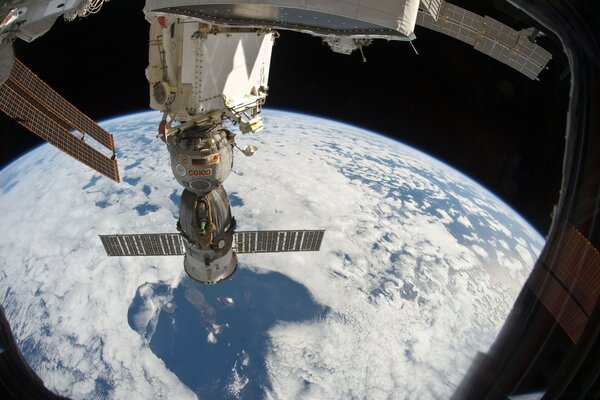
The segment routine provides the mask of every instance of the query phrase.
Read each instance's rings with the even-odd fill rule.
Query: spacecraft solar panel
[[[526,284],[533,292],[569,336],[574,343],[578,343],[592,319],[594,308],[600,296],[600,254],[597,248],[574,225],[568,225],[555,250],[555,256],[547,259],[544,264],[545,268],[536,268],[528,279]]]
[[[74,135],[70,130],[77,129],[83,134],[88,134],[114,153],[114,143],[111,135],[96,124],[53,90],[16,58],[8,78],[0,88],[0,109],[23,126],[51,144],[82,163],[94,169],[104,175],[118,182],[119,178],[116,160],[112,157],[107,156]]]
[[[99,235],[108,256],[159,256],[182,255],[185,253],[182,240],[178,233],[161,233],[157,234],[132,234],[110,235]]]
[[[421,4],[427,9],[428,13],[432,16],[434,20],[438,20],[439,15],[441,10],[445,3],[445,0],[421,0]]]
[[[119,182],[117,165],[115,160],[103,154],[69,132],[66,123],[47,111],[38,101],[16,84],[10,77],[0,88],[0,109],[23,126],[43,139],[72,157],[102,174]]]
[[[532,79],[535,79],[551,58],[551,54],[536,44],[529,41],[526,34],[523,34],[491,18],[486,16],[484,20],[481,32],[474,46],[475,49],[484,53],[512,67]]]
[[[417,24],[424,27],[441,33],[462,41],[471,45],[475,44],[479,30],[484,18],[472,12],[449,3],[445,3],[438,17],[437,21],[427,12],[419,11],[417,18]]]
[[[539,74],[545,67],[552,57],[550,53],[528,39],[529,31],[517,31],[487,16],[483,17],[467,10],[449,3],[443,3],[437,21],[429,12],[419,11],[417,19],[417,24],[424,27],[447,35],[471,45],[477,50],[509,66],[522,73],[531,79],[536,79]]]
[[[235,233],[236,247],[236,252],[240,254],[245,253],[289,252],[308,251],[319,251],[324,234],[324,230],[283,230],[279,231],[244,231]]]
[[[481,31],[481,33],[475,43],[474,48],[502,62],[506,63],[510,58],[512,51],[511,47],[517,42],[518,36],[518,32],[489,17],[486,16]]]
[[[38,102],[79,132],[86,134],[108,149],[114,152],[114,144],[112,135],[102,128],[61,96],[17,59],[15,59],[11,72],[10,79],[11,79]]]

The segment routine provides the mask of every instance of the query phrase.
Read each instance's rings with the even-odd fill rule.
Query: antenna
[[[235,143],[235,147],[242,152],[245,156],[249,157],[255,154],[257,150],[257,147],[253,145],[246,146],[245,148],[241,148],[236,144]]]
[[[415,46],[414,45],[412,40],[409,40],[409,43],[417,56],[419,55],[419,54]]]
[[[0,109],[10,117],[30,131],[77,160],[109,178],[119,182],[119,175],[117,166],[113,136],[80,111],[56,92],[17,59],[15,59],[10,74],[4,84],[0,85]],[[112,153],[109,157],[82,140],[88,135]],[[83,136],[79,137],[71,132],[79,131]]]

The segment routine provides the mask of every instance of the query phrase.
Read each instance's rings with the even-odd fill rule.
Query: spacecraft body
[[[434,12],[438,12],[443,0],[356,0],[352,1],[332,0],[327,1],[281,0],[260,0],[256,1],[238,0],[230,0],[226,2],[210,0],[147,0],[144,11],[148,15],[167,15],[183,17],[203,22],[212,26],[225,27],[232,29],[261,29],[269,31],[276,29],[284,29],[298,31],[319,37],[335,52],[348,54],[369,44],[374,39],[399,40],[411,40],[415,38],[414,30],[420,5],[424,4]]]
[[[222,184],[230,174],[233,164],[233,151],[234,135],[221,124],[216,125],[194,125],[176,135],[169,136],[167,144],[173,173],[178,182],[186,189],[198,195],[205,195]]]
[[[206,0],[147,0],[144,11],[150,25],[149,44],[149,64],[146,71],[150,92],[150,107],[162,112],[164,116],[158,134],[168,144],[173,172],[180,185],[199,195],[203,195],[224,182],[231,168],[234,143],[233,135],[222,130],[220,134],[210,126],[220,126],[226,119],[237,125],[242,133],[259,132],[264,126],[259,114],[267,96],[271,52],[277,34],[274,29],[292,29],[318,36],[335,51],[347,54],[377,38],[408,40],[414,37],[413,32],[420,4],[419,0],[359,0],[352,2],[335,0],[327,2],[287,0],[241,1],[233,0],[228,3]],[[250,155],[256,150],[248,149],[243,154]]]
[[[170,119],[166,135],[177,133],[194,124],[211,122],[218,123],[225,117],[240,125],[241,132],[256,132],[263,127],[259,116],[260,108],[265,103],[271,54],[275,33],[267,29],[239,29],[210,25],[189,17],[181,16],[147,14],[146,17],[150,23],[149,62],[146,74],[150,87],[150,106],[164,113]],[[182,124],[176,130],[172,125],[176,122]]]
[[[203,196],[199,196],[185,189],[181,197],[179,221],[178,228],[182,236],[185,249],[184,268],[187,274],[194,279],[204,283],[217,283],[231,276],[237,267],[237,258],[232,248],[235,225],[235,221],[232,216],[227,194],[221,185]]]
[[[260,27],[301,31],[318,36],[338,35],[359,37],[364,35],[411,37],[414,29],[421,0],[330,0],[326,1],[310,0],[228,0],[227,2],[210,0],[146,0],[145,12],[161,12],[177,15],[184,15],[215,24],[226,26]],[[440,0],[429,0],[422,3],[441,2]]]
[[[146,73],[150,89],[150,106],[162,112],[164,117],[159,129],[159,135],[167,144],[174,176],[183,187],[199,196],[205,195],[222,184],[231,171],[233,160],[234,135],[222,125],[227,119],[238,125],[243,133],[256,132],[262,129],[263,124],[259,114],[266,97],[271,52],[275,34],[272,30],[251,28],[243,29],[211,25],[193,18],[161,13],[147,13],[146,18],[150,23],[149,64]]]

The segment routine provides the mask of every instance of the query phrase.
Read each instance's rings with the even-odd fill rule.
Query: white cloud
[[[310,181],[311,185],[300,190],[310,190],[310,202],[297,202],[295,189],[306,173],[301,163],[293,163],[293,168],[278,171],[277,185],[263,187],[261,191],[238,190],[244,194],[245,207],[255,209],[261,204],[280,203],[288,226],[311,226],[328,228],[321,253],[288,256],[249,255],[242,262],[282,272],[306,286],[317,301],[336,311],[323,320],[300,324],[279,324],[271,332],[273,347],[268,359],[273,385],[272,398],[309,398],[386,397],[391,393],[398,393],[397,398],[446,398],[468,367],[475,351],[486,351],[515,298],[500,293],[485,266],[493,267],[484,233],[473,227],[471,216],[507,241],[513,234],[491,215],[507,216],[491,196],[457,175],[447,174],[443,167],[436,170],[435,161],[415,157],[410,152],[397,154],[392,150],[377,157],[391,159],[406,166],[394,169],[394,176],[369,164],[353,164],[349,149],[338,139],[316,138],[308,133],[319,129],[309,121],[301,132],[288,132],[284,139],[265,131],[263,147],[279,144],[278,153],[291,164],[295,149],[315,146],[319,157],[328,161]],[[477,247],[463,245],[446,225],[453,220],[443,209],[438,209],[443,218],[426,214],[424,204],[438,200],[455,201],[456,212],[470,217],[459,217],[462,225],[472,230],[463,238],[481,243]],[[242,189],[246,184],[245,176],[252,174],[258,182],[273,176],[263,174],[256,160],[249,159],[237,163],[244,177],[236,176],[230,183]],[[419,174],[423,171],[447,177],[449,181],[480,197],[476,199],[451,193]],[[241,222],[260,221],[261,226],[276,226],[281,218],[265,209],[247,216],[242,209],[236,211]],[[422,200],[406,195],[402,200],[385,198],[388,193],[398,194],[396,181],[413,193],[422,193]],[[371,137],[371,143],[359,143],[364,152],[373,153],[369,146],[385,149],[392,148]],[[415,300],[406,300],[401,294],[404,283],[414,284]],[[286,130],[268,121],[274,132]],[[394,262],[389,262],[392,254],[398,254]],[[328,147],[330,143],[335,144],[335,151]]]
[[[208,335],[207,336],[207,342],[211,344],[213,344],[217,343],[217,339],[215,333],[213,331],[209,331]]]
[[[164,185],[167,169],[155,160],[154,153],[165,150],[152,144],[142,149],[129,143],[136,137],[116,130],[116,141],[127,150],[120,160],[121,169],[137,159],[147,158],[146,162],[123,174],[127,178],[141,176],[163,194],[153,199],[159,208],[158,218],[140,218],[134,207],[147,201],[143,191],[126,184],[118,186],[104,178],[98,179],[93,186],[83,189],[89,181],[93,183],[95,174],[49,146],[43,146],[0,173],[0,187],[5,187],[12,179],[16,184],[0,197],[1,230],[0,235],[0,252],[3,256],[5,279],[0,282],[0,296],[7,300],[5,305],[18,342],[38,351],[27,358],[51,389],[73,398],[87,398],[95,396],[96,380],[103,380],[113,387],[111,398],[195,398],[192,392],[177,379],[152,352],[142,338],[127,324],[127,311],[138,287],[144,283],[163,281],[176,287],[181,277],[181,259],[132,259],[106,258],[97,234],[101,233],[173,231],[172,213],[177,210],[168,198],[177,185]],[[31,189],[31,181],[42,185],[51,196],[37,196]],[[149,304],[144,319],[151,315],[156,305]],[[95,206],[100,202],[106,203],[104,209]]]
[[[327,229],[321,253],[240,255],[241,268],[278,271],[304,285],[316,301],[332,310],[324,319],[302,323],[279,323],[269,332],[272,348],[268,349],[267,364],[273,387],[267,398],[388,398],[447,398],[470,364],[473,355],[488,348],[517,294],[503,291],[491,269],[496,261],[518,282],[523,282],[534,256],[521,243],[511,255],[491,248],[492,239],[512,243],[514,233],[498,221],[510,214],[500,202],[466,178],[430,158],[384,138],[340,124],[286,114],[266,112],[266,130],[255,136],[238,138],[239,144],[258,144],[259,150],[253,158],[236,158],[235,173],[227,180],[226,189],[235,188],[245,205],[233,209],[240,229]],[[127,324],[128,307],[142,284],[162,282],[176,288],[183,274],[181,258],[107,258],[97,237],[98,233],[174,232],[177,208],[169,196],[182,192],[172,177],[165,148],[158,139],[140,147],[132,141],[141,136],[152,138],[159,117],[156,113],[147,127],[131,134],[129,123],[119,119],[112,129],[122,155],[119,159],[124,182],[117,186],[45,146],[0,173],[0,189],[15,185],[0,197],[0,249],[5,265],[0,291],[19,343],[32,343],[45,356],[30,358],[45,382],[60,393],[77,398],[93,398],[97,379],[109,382],[112,398],[194,398],[194,394],[154,355],[143,338]],[[156,294],[147,293],[147,302],[135,319],[138,326],[149,326],[168,297],[157,303]],[[243,370],[256,364],[241,358],[232,371],[228,385],[235,396],[249,383]],[[443,210],[447,204],[467,232],[456,234],[450,230],[451,216]],[[33,195],[30,182],[42,182],[50,197]],[[157,206],[156,211],[140,216],[136,208],[145,202]],[[513,225],[521,237],[539,239],[524,225]],[[207,341],[215,340],[221,326],[207,332]],[[439,210],[442,218],[427,211],[431,206]],[[357,157],[356,149],[374,158]],[[142,125],[148,114],[135,117]],[[148,184],[149,194],[140,188]]]
[[[468,228],[472,228],[472,225],[467,216],[462,215],[458,217],[457,216],[457,221],[463,225]]]
[[[446,211],[441,209],[437,209],[436,212],[443,218],[439,219],[439,221],[445,224],[448,224],[454,222],[454,220]]]

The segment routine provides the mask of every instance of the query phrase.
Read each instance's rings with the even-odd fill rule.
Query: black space
[[[552,208],[557,201],[560,185],[569,83],[566,60],[557,42],[548,36],[538,42],[555,56],[548,69],[540,75],[540,81],[533,81],[463,43],[417,26],[416,55],[408,43],[376,41],[364,51],[368,61],[364,64],[359,53],[346,56],[333,53],[318,38],[282,30],[273,50],[267,107],[297,111],[321,116],[360,126],[398,139],[450,164],[485,186],[518,211],[543,234],[550,228]],[[144,74],[147,63],[147,26],[142,11],[144,0],[106,2],[100,13],[72,22],[58,21],[50,32],[31,43],[17,42],[14,51],[22,61],[72,103],[96,120],[148,109],[148,89]],[[0,152],[0,161],[2,166],[42,142],[1,113],[0,122],[3,143]],[[530,25],[516,21],[509,8],[500,2],[453,1],[480,14],[486,13],[516,28]]]

